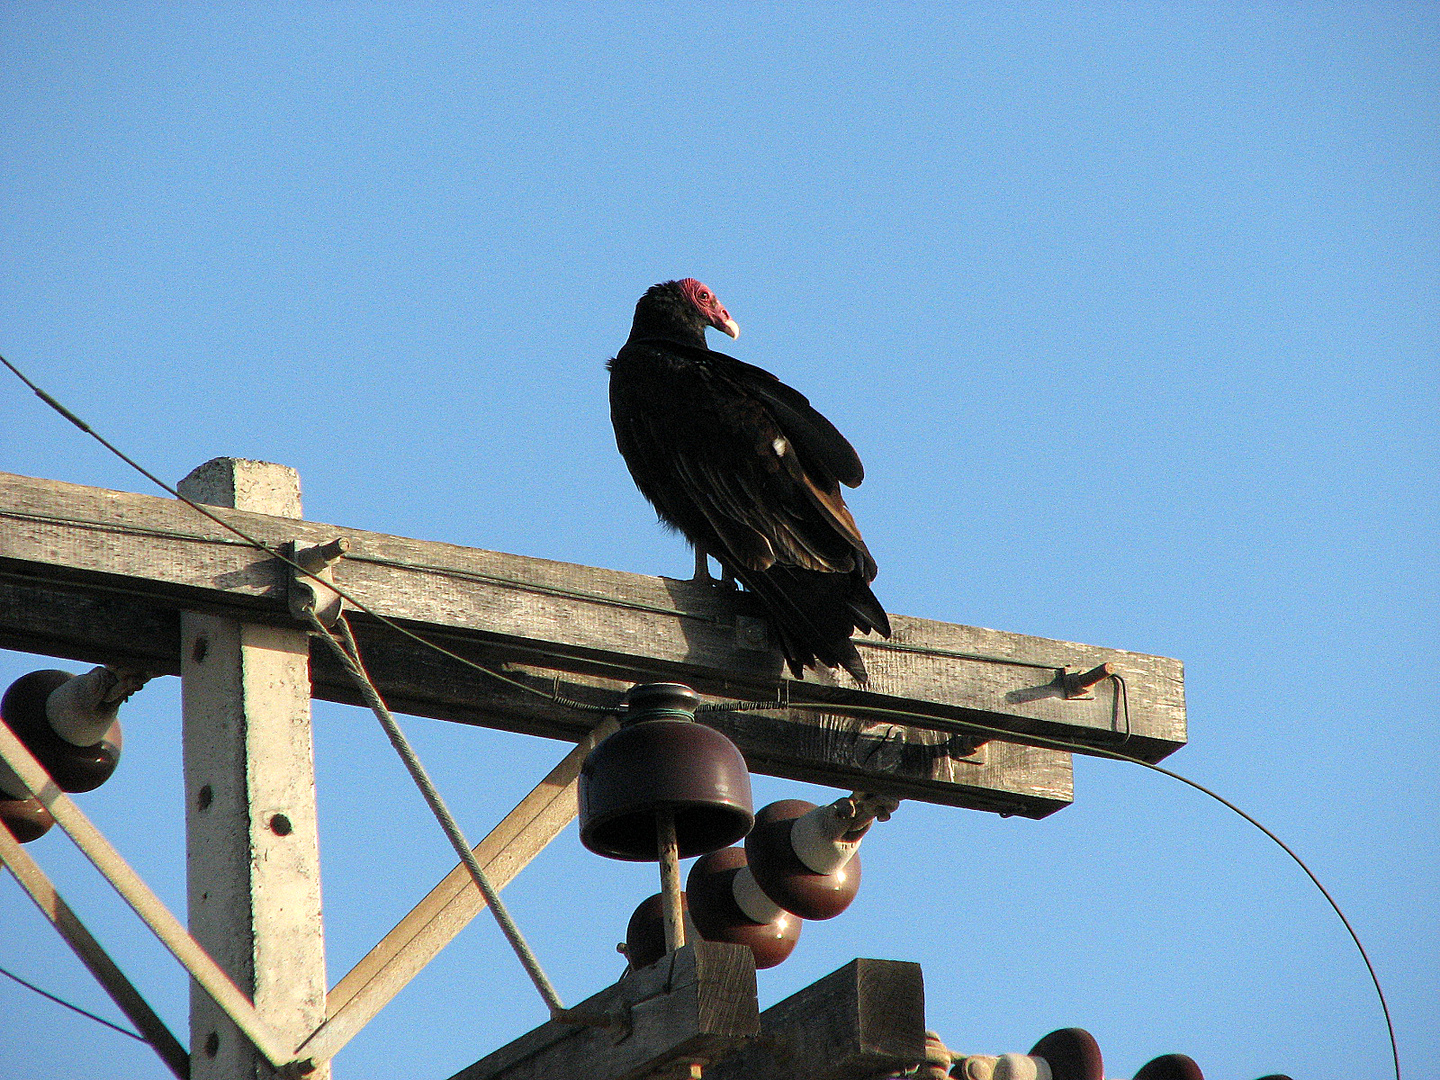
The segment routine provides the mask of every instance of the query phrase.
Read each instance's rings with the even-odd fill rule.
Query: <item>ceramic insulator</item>
[[[749,867],[741,867],[734,877],[732,889],[736,903],[747,918],[758,924],[769,924],[780,916],[783,910],[760,889]]]

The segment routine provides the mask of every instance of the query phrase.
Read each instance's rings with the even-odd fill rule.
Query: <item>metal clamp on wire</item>
[[[306,619],[312,614],[326,627],[334,626],[343,609],[343,599],[326,585],[333,583],[333,566],[349,551],[350,543],[345,537],[339,537],[327,543],[301,549],[295,542],[286,543],[282,550],[293,565],[289,566],[288,602],[291,614],[300,619]]]

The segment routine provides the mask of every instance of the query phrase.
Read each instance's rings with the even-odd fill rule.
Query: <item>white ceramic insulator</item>
[[[74,677],[59,686],[47,699],[46,711],[48,723],[60,738],[78,747],[90,747],[100,742],[115,721],[119,703],[104,700],[116,683],[116,676],[105,667],[96,667],[86,674]]]
[[[1047,1061],[1042,1058],[1019,1054],[1011,1053],[1002,1055],[997,1059],[993,1072],[993,1080],[1053,1080],[1052,1071]]]
[[[990,1055],[971,1055],[962,1059],[960,1077],[964,1080],[993,1080],[995,1073],[995,1068],[998,1058]]]
[[[737,904],[746,917],[758,924],[769,924],[782,914],[782,909],[760,889],[749,867],[745,866],[740,868],[733,878],[732,891]]]
[[[860,839],[848,840],[841,839],[850,825],[840,819],[834,804],[815,808],[795,820],[791,834],[791,844],[797,856],[812,872],[824,875],[833,874],[845,866],[855,854],[860,844]]]

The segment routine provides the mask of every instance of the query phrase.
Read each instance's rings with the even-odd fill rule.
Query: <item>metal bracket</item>
[[[343,599],[326,584],[333,584],[333,566],[350,550],[350,542],[343,535],[325,544],[301,549],[295,542],[288,542],[283,549],[285,555],[301,568],[289,567],[288,601],[291,614],[300,619],[306,619],[312,614],[326,627],[336,624],[343,608]]]
[[[1067,666],[1060,679],[1066,700],[1092,699],[1096,696],[1093,688],[1099,683],[1115,674],[1114,665],[1108,661],[1086,671],[1073,670]]]

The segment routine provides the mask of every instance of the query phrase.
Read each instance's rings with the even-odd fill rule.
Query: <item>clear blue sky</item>
[[[603,365],[625,338],[634,301],[651,282],[691,274],[713,286],[745,331],[731,351],[800,387],[856,444],[869,476],[851,503],[882,569],[875,590],[890,611],[1182,658],[1186,665],[1191,744],[1167,763],[1235,800],[1287,839],[1330,887],[1374,955],[1414,1078],[1440,1060],[1436,725],[1437,351],[1440,329],[1436,6],[1420,3],[814,5],[555,4],[516,14],[511,5],[7,3],[0,8],[0,351],[150,468],[173,481],[213,455],[249,456],[297,466],[314,520],[632,571],[686,576],[689,556],[635,494],[609,433]],[[1362,962],[1319,894],[1269,841],[1196,792],[1132,766],[1080,760],[1075,805],[1040,823],[908,803],[866,842],[865,889],[848,914],[807,928],[795,955],[760,981],[766,1005],[861,955],[923,962],[929,1023],[954,1047],[1021,1051],[1053,1027],[1090,1028],[1117,1078],[1164,1051],[1187,1052],[1218,1080],[1282,1071],[1307,1080],[1385,1076],[1390,1050]],[[322,704],[316,710],[330,968],[337,979],[453,862],[368,713]],[[543,1019],[543,1009],[489,920],[479,921],[337,1060],[337,1078],[443,1077]],[[571,829],[506,892],[566,1000],[582,998],[619,974],[613,946],[655,872],[587,855]],[[184,899],[178,686],[161,679],[130,703],[121,773],[83,804],[177,910]],[[0,979],[0,1074],[135,1080],[163,1075],[149,1051]],[[407,726],[470,833],[483,834],[565,750],[561,744],[411,719]],[[14,382],[0,381],[0,470],[104,487],[151,490]],[[56,835],[31,848],[182,1036],[187,992],[182,975]],[[118,1014],[7,878],[0,883],[0,965],[110,1017]],[[834,797],[826,790],[761,779],[757,798]],[[3,654],[0,684],[49,661]]]

